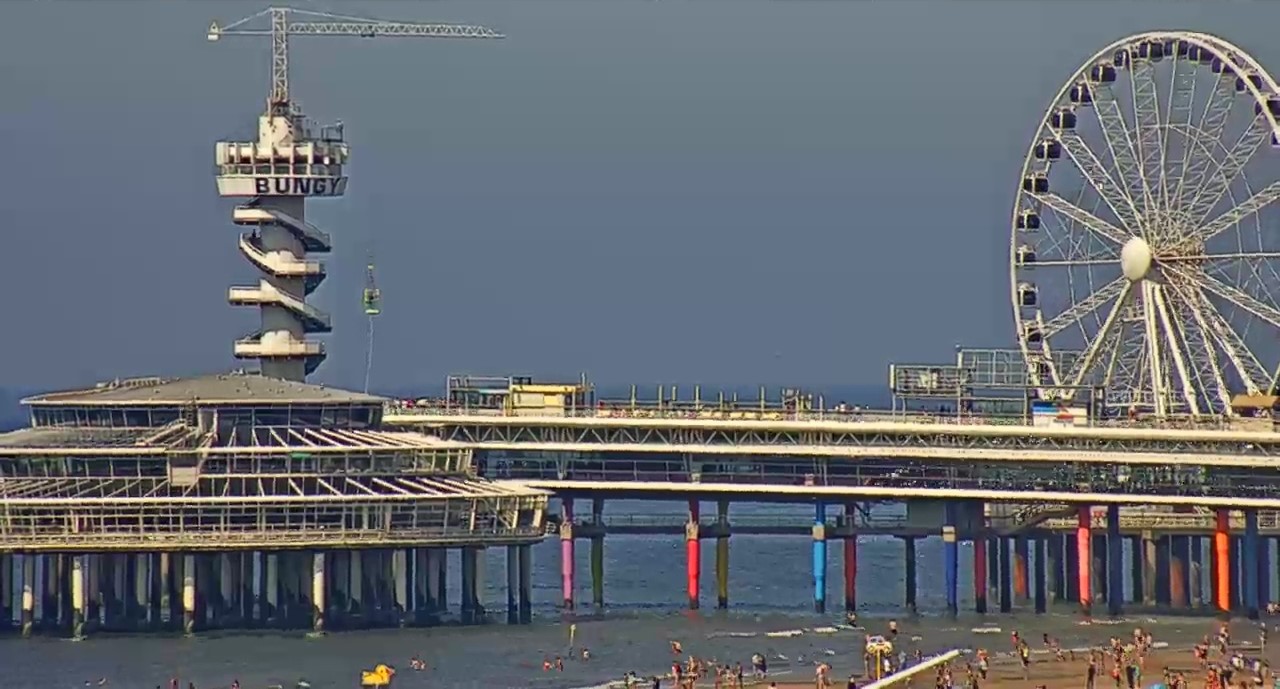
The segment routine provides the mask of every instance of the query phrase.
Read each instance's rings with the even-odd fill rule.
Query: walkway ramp
[[[332,329],[331,320],[329,315],[297,298],[282,291],[263,279],[257,287],[231,287],[228,294],[229,302],[234,305],[271,305],[280,307],[290,311],[301,320],[306,333],[329,333]]]
[[[296,236],[303,244],[306,251],[310,253],[320,253],[329,252],[332,247],[331,236],[311,224],[278,210],[248,204],[235,207],[232,220],[239,225],[257,225],[274,223],[283,226]]]

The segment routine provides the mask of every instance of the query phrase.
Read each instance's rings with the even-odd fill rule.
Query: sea
[[[629,671],[648,676],[670,668],[670,641],[680,641],[685,653],[745,665],[753,653],[765,654],[780,679],[811,680],[816,662],[830,663],[837,673],[861,671],[861,651],[867,634],[884,634],[891,618],[901,625],[899,648],[928,654],[958,648],[1008,649],[1012,630],[1034,640],[1048,632],[1069,647],[1129,633],[1137,626],[1153,629],[1158,639],[1188,643],[1213,629],[1210,617],[1133,615],[1084,625],[1072,604],[1062,603],[1045,616],[1028,613],[946,616],[940,538],[923,539],[917,545],[918,614],[905,611],[904,546],[892,537],[859,538],[857,628],[844,622],[841,544],[832,541],[828,555],[828,613],[813,613],[812,543],[807,537],[735,535],[730,540],[729,610],[715,610],[714,548],[703,547],[701,610],[687,611],[684,548],[681,536],[614,536],[605,540],[604,609],[591,607],[589,547],[582,541],[576,550],[577,611],[562,611],[558,539],[549,538],[534,547],[533,625],[505,625],[505,548],[486,551],[483,600],[494,621],[483,625],[331,633],[315,639],[302,632],[244,633],[222,632],[184,636],[99,634],[84,640],[0,637],[0,687],[7,689],[68,689],[98,685],[150,689],[177,677],[181,687],[225,688],[238,679],[241,688],[293,687],[303,679],[315,689],[357,687],[360,671],[384,662],[399,668],[394,687],[572,689],[606,687]],[[667,503],[608,503],[606,513],[678,514],[683,507]],[[967,544],[961,549],[960,588],[962,610],[973,611],[972,556]],[[735,506],[731,515],[765,511],[802,517],[812,515],[812,506]],[[457,611],[457,553],[451,565],[451,606]],[[564,671],[543,671],[543,660],[565,657]],[[412,672],[407,661],[416,655],[427,663],[427,671]],[[582,648],[590,650],[590,660],[581,660]]]

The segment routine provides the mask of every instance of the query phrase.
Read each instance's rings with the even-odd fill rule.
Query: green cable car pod
[[[374,266],[370,264],[367,271],[367,283],[362,296],[362,300],[364,311],[369,317],[381,314],[381,296],[380,291],[377,287],[374,278]]]

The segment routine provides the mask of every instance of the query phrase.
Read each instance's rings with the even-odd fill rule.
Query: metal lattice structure
[[[1211,431],[1129,428],[1048,428],[1021,426],[899,423],[895,422],[798,420],[768,422],[689,419],[646,419],[462,416],[436,416],[405,414],[385,417],[387,425],[420,430],[442,440],[477,449],[570,453],[610,451],[715,454],[749,454],[800,457],[867,457],[911,459],[944,458],[960,461],[984,459],[1013,461],[1082,462],[1109,462],[1118,464],[1212,462],[1227,466],[1273,467],[1280,454],[1280,434],[1264,432]]]
[[[531,543],[541,538],[547,494],[484,480],[474,474],[471,449],[442,445],[418,434],[330,428],[258,428],[225,436],[178,420],[159,429],[36,428],[0,435],[0,550],[121,551],[413,546],[425,543]]]
[[[1102,387],[1108,407],[1155,414],[1230,415],[1233,395],[1273,389],[1280,327],[1280,234],[1274,230],[1280,190],[1280,168],[1266,145],[1277,143],[1280,87],[1258,62],[1239,47],[1210,34],[1158,30],[1117,40],[1087,59],[1061,87],[1038,125],[1022,169],[1013,209],[1010,258],[1011,297],[1018,338],[1031,381],[1047,399],[1073,399],[1084,388]],[[1062,364],[1054,354],[1062,348],[1084,352],[1074,363]]]

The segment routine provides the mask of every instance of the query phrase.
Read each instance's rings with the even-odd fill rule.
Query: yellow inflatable
[[[361,675],[361,687],[389,687],[395,674],[395,670],[389,666],[384,664],[379,664],[371,671],[363,671]]]

